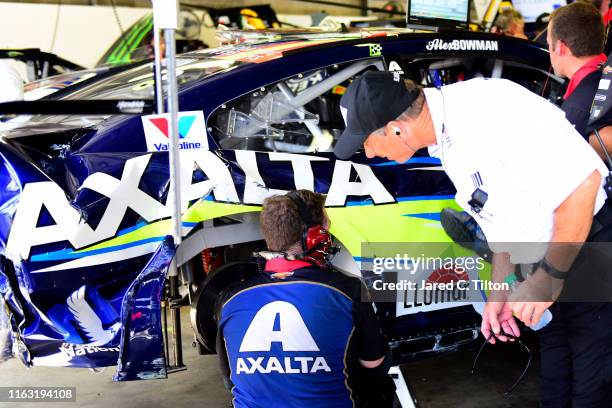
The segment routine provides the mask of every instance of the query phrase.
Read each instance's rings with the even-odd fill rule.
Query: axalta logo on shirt
[[[203,111],[187,111],[178,113],[178,119],[179,147],[181,150],[196,149],[208,149],[208,142]],[[152,152],[168,151],[170,142],[169,137],[169,127],[170,119],[169,114],[163,114],[161,115],[153,115],[143,116],[142,120],[147,147],[147,151]]]
[[[331,370],[325,358],[321,356],[290,356],[278,357],[269,355],[273,342],[281,343],[283,352],[316,352],[320,350],[298,310],[293,304],[282,301],[275,301],[265,305],[256,313],[245,334],[240,346],[239,353],[254,352],[266,352],[266,355],[249,357],[237,357],[235,374],[252,374],[256,373],[267,374],[271,373],[290,374],[300,374],[315,373],[321,371],[330,372]]]

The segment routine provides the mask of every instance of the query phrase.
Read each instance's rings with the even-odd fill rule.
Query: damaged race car
[[[166,377],[162,305],[170,260],[177,256],[182,300],[169,303],[190,305],[193,330],[201,353],[215,353],[214,303],[221,289],[254,271],[241,262],[263,247],[258,227],[258,212],[265,197],[298,188],[325,194],[332,235],[342,249],[332,260],[338,268],[363,278],[370,285],[379,278],[368,245],[387,242],[408,243],[450,242],[439,222],[442,208],[455,207],[454,188],[438,161],[423,151],[404,164],[366,158],[362,151],[348,161],[337,160],[331,151],[344,126],[338,102],[350,81],[367,70],[390,70],[430,87],[478,77],[508,78],[556,103],[563,93],[564,81],[550,73],[548,52],[532,42],[480,33],[395,33],[333,34],[292,37],[277,42],[251,43],[189,53],[177,57],[179,91],[180,179],[183,241],[176,250],[170,236],[172,230],[168,160],[168,115],[41,115],[2,117],[0,224],[1,247],[0,292],[6,305],[16,355],[27,365],[94,367],[117,365],[116,380]],[[396,302],[377,302],[377,314],[396,363],[457,348],[477,338],[480,318],[471,305],[451,296],[425,297],[417,290],[398,291]],[[153,99],[155,86],[151,64],[145,64],[59,90],[52,95],[53,100]],[[423,279],[456,279],[453,271],[423,269]],[[392,273],[383,280],[398,279]],[[500,103],[500,121],[505,107]]]

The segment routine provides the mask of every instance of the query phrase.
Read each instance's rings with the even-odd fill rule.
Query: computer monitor
[[[467,29],[469,24],[470,0],[408,0],[407,24],[410,26],[421,26],[436,27],[442,29]]]
[[[566,0],[513,0],[513,7],[523,15],[526,23],[535,22],[538,16],[544,13],[552,13],[553,10],[566,4]]]

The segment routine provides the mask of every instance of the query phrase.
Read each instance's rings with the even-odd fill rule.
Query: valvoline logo
[[[185,112],[179,112],[178,117],[179,148],[182,150],[203,149],[208,149],[208,143],[204,115],[202,111],[189,111]],[[170,142],[169,139],[169,127],[170,119],[169,114],[163,114],[161,115],[153,115],[143,116],[142,120],[147,146],[147,151],[154,152],[168,151]]]

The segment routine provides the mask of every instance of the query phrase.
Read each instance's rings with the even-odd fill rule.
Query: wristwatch
[[[562,271],[558,269],[553,265],[544,257],[544,258],[540,261],[538,266],[540,267],[548,274],[552,277],[558,279],[565,280],[568,276],[569,272],[567,271]]]

